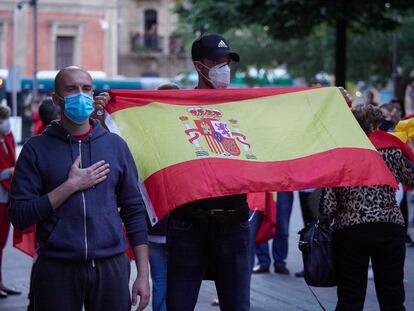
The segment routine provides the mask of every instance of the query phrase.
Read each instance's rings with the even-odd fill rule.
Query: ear
[[[52,95],[52,99],[54,104],[61,108],[62,111],[63,109],[64,103],[61,97],[59,96],[54,92]]]
[[[199,61],[193,61],[194,68],[195,68],[197,72],[198,72],[202,71],[203,67],[200,63]]]

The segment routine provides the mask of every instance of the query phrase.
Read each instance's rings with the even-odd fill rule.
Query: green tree
[[[214,0],[178,0],[176,10],[183,22],[202,32],[209,31],[215,31],[224,32],[230,29],[240,29],[247,28],[251,25],[259,25],[267,29],[268,35],[277,40],[287,41],[293,38],[305,38],[317,31],[322,24],[334,28],[335,37],[335,69],[336,85],[345,85],[347,61],[347,43],[348,33],[363,33],[372,29],[384,31],[392,30],[400,26],[400,18],[410,14],[414,6],[414,2],[409,0],[369,0],[363,1],[347,0]]]

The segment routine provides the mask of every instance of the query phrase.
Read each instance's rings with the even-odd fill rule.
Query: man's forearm
[[[77,191],[76,187],[70,182],[66,181],[65,182],[47,194],[50,202],[53,209],[56,209],[64,203],[71,195]]]
[[[148,278],[149,277],[148,264],[148,245],[144,244],[133,247],[133,250],[135,258],[135,261],[137,269],[137,273],[138,277]]]

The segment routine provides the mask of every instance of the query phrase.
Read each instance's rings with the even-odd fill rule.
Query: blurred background
[[[18,141],[22,142],[31,135],[31,123],[40,101],[53,92],[53,80],[58,70],[71,65],[77,65],[90,71],[94,79],[96,93],[110,89],[154,89],[163,82],[172,81],[184,88],[193,88],[198,77],[193,68],[190,51],[192,41],[201,34],[207,32],[218,32],[228,39],[231,47],[241,55],[241,63],[232,65],[232,87],[326,86],[330,85],[345,86],[354,97],[354,103],[372,102],[381,105],[398,98],[401,102],[402,114],[414,112],[414,1],[404,0],[387,1],[375,0],[360,1],[348,0],[283,0],[204,0],[200,1],[174,0],[0,0],[0,101],[13,107],[13,125]]]

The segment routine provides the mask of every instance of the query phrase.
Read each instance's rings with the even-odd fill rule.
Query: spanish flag
[[[213,197],[244,193],[284,191],[326,187],[387,184],[396,187],[395,179],[376,150],[355,120],[340,91],[334,87],[309,89],[289,88],[198,90],[129,91],[117,90],[110,92],[111,99],[106,108],[108,113],[107,124],[110,130],[119,134],[127,141],[135,160],[140,176],[140,185],[153,220],[159,219],[175,208],[187,202]]]

